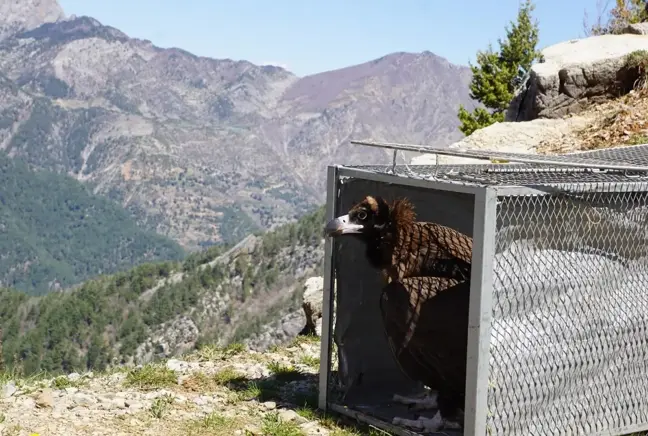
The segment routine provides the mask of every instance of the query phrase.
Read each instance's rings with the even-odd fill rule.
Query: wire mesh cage
[[[621,435],[648,429],[648,172],[561,167],[541,164],[497,165],[329,167],[327,214],[329,219],[342,214],[368,194],[393,199],[406,197],[415,205],[419,221],[429,221],[449,226],[473,238],[468,325],[464,417],[462,430],[444,430],[438,434],[495,435]],[[384,278],[365,259],[365,248],[356,239],[326,239],[324,310],[320,380],[320,407],[352,416],[396,435],[427,434],[393,424],[393,417],[416,418],[416,414],[432,417],[435,410],[415,412],[392,399],[394,394],[406,395],[422,391],[421,383],[402,374],[387,344],[378,305]],[[596,157],[623,163],[623,158],[609,154]],[[632,153],[648,156],[635,148]]]

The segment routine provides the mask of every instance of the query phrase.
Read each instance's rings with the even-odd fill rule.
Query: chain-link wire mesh
[[[648,144],[637,144],[639,145],[622,146],[614,147],[592,150],[575,152],[567,154],[565,156],[583,157],[588,158],[603,159],[614,162],[623,163],[630,163],[634,165],[648,165]]]
[[[580,183],[625,182],[648,181],[648,173],[640,171],[598,170],[580,168],[558,167],[549,165],[529,164],[488,164],[480,165],[469,164],[465,165],[418,165],[414,166],[398,165],[394,167],[385,165],[347,167],[376,173],[391,174],[402,177],[426,180],[437,180],[453,184],[480,186],[530,186],[535,185],[561,187]]]
[[[644,172],[597,171],[532,164],[500,165],[363,166],[356,169],[405,177],[482,187],[493,186],[531,187],[546,191],[545,195],[523,195],[524,189],[500,192],[497,208],[496,255],[494,260],[488,396],[488,435],[582,435],[602,433],[620,435],[648,427],[648,178]],[[345,388],[352,382],[343,379],[344,361],[333,341],[329,385],[329,402],[344,404]]]
[[[569,192],[537,195],[499,197],[497,208],[496,252],[494,262],[487,428],[490,435],[548,435],[623,434],[648,425],[648,183],[600,183],[586,192],[576,184]]]
[[[384,149],[441,155],[447,155],[462,158],[482,159],[486,161],[491,160],[498,160],[508,162],[522,162],[534,164],[547,164],[555,166],[564,166],[588,168],[612,168],[643,171],[647,171],[646,163],[648,144],[642,144],[638,146],[622,146],[610,148],[615,151],[609,154],[597,153],[540,154],[490,150],[477,148],[459,148],[390,143],[367,141],[357,141],[353,140],[350,142],[357,145],[372,146]],[[392,163],[395,163],[396,155]]]

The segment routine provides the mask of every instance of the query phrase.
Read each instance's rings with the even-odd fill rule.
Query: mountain
[[[107,196],[121,203],[137,216],[140,223],[174,239],[189,249],[238,240],[251,232],[294,220],[325,200],[325,165],[333,163],[383,163],[391,160],[385,151],[348,145],[351,137],[444,145],[461,138],[456,114],[459,103],[473,107],[468,90],[470,71],[431,53],[394,53],[366,63],[302,78],[276,66],[258,66],[249,62],[199,57],[178,48],[161,49],[148,41],[133,38],[90,17],[64,17],[54,0],[31,1],[22,8],[23,16],[40,17],[40,26],[25,18],[11,18],[13,32],[0,40],[0,147],[13,157],[23,157],[30,165],[68,174],[92,187],[93,192]],[[7,7],[14,0],[0,0],[0,10]],[[51,12],[28,15],[28,8]]]
[[[21,31],[30,30],[40,26],[44,23],[56,21],[65,18],[64,12],[58,3],[47,0],[27,0],[13,1],[9,0],[0,2],[0,39],[11,35]]]
[[[39,294],[76,284],[95,275],[113,273],[144,262],[179,259],[185,255],[180,245],[165,237],[139,228],[128,213],[112,201],[92,194],[85,186],[70,176],[44,171],[32,171],[18,159],[12,160],[0,151],[0,251],[0,286],[10,286],[34,294]]]
[[[251,235],[233,247],[216,246],[189,256],[182,262],[146,263],[128,271],[87,281],[77,288],[33,298],[11,289],[0,289],[0,349],[8,368],[19,368],[26,373],[78,371],[132,363],[146,363],[158,358],[174,356],[202,344],[226,344],[246,338],[260,330],[263,325],[298,307],[300,303],[302,284],[308,277],[321,273],[323,254],[322,227],[324,223],[324,209],[320,208],[296,222],[281,226],[260,236]]]

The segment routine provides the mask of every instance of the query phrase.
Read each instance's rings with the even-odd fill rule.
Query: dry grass
[[[186,424],[186,434],[189,436],[201,436],[205,435],[222,436],[230,436],[237,430],[244,428],[246,424],[244,420],[240,418],[227,417],[220,413],[214,412],[204,418],[192,421]]]
[[[545,143],[537,150],[539,154],[559,154],[568,152],[594,150],[615,147],[648,143],[648,88],[632,91],[621,98],[593,106],[578,116],[590,116],[593,120],[589,126],[579,131],[573,132],[573,137],[569,140]]]
[[[648,89],[634,91],[620,99],[602,105],[602,116],[591,126],[578,133],[579,139],[583,142],[582,150],[591,150],[605,148],[611,145],[634,145],[643,143],[648,135]]]
[[[124,385],[130,387],[135,387],[144,390],[150,390],[175,386],[177,383],[177,376],[175,372],[163,366],[151,364],[148,364],[141,367],[130,370],[127,375]]]
[[[592,119],[591,124],[582,130],[573,132],[563,140],[543,143],[537,150],[539,154],[559,154],[568,152],[592,150],[614,147],[648,143],[648,51],[641,51],[632,52],[626,57],[625,68],[629,72],[628,77],[637,79],[631,84],[634,88],[622,97],[599,104],[595,104],[577,115]]]

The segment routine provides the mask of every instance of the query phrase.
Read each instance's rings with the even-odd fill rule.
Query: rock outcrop
[[[569,114],[581,112],[593,103],[599,103],[612,99],[629,92],[637,78],[637,71],[625,66],[625,56],[638,50],[648,50],[648,35],[641,34],[602,35],[562,42],[543,49],[544,61],[533,66],[526,82],[509,107],[506,116],[506,121],[527,121],[539,118],[558,118]],[[635,25],[633,32],[641,32],[644,27]]]
[[[316,334],[317,336],[321,336],[323,293],[323,277],[311,277],[306,281],[304,290],[302,307],[305,317],[306,323],[303,332],[305,334]]]
[[[534,65],[522,89],[510,104],[505,121],[485,127],[449,146],[450,150],[477,149],[518,153],[560,153],[632,143],[645,142],[645,92],[633,91],[637,83],[638,69],[628,66],[628,54],[639,60],[643,58],[642,50],[648,51],[648,34],[643,33],[648,24],[631,25],[627,30],[628,34],[595,36],[583,39],[566,41],[543,49],[544,61]],[[412,165],[457,164],[487,164],[491,161],[431,154],[422,154],[411,159]]]
[[[323,278],[319,276],[314,276],[306,280],[303,286],[302,303],[301,308],[287,313],[278,319],[264,326],[259,333],[245,340],[244,344],[251,349],[257,351],[264,351],[273,346],[281,345],[285,344],[300,335],[312,335],[321,336],[322,320]]]
[[[306,318],[302,310],[297,310],[289,312],[280,318],[262,327],[261,331],[243,341],[243,342],[249,349],[260,352],[266,351],[271,347],[285,344],[299,335],[306,323]]]

